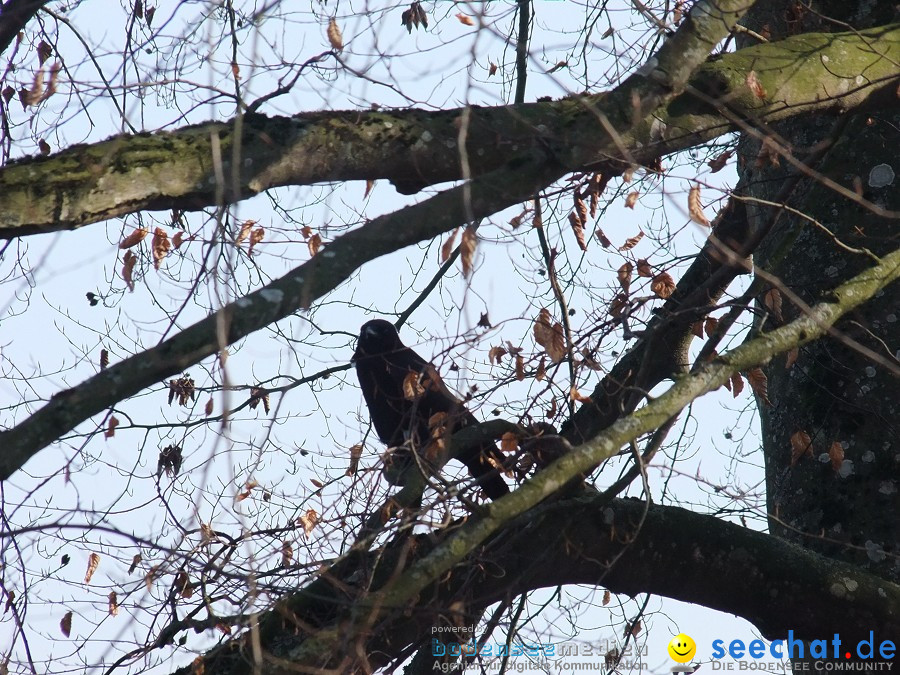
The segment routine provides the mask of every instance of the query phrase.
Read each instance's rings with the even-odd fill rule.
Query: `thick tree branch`
[[[868,637],[868,629],[875,627],[886,636],[900,632],[900,588],[853,565],[832,560],[782,540],[682,508],[651,505],[644,516],[645,503],[637,500],[606,500],[594,493],[577,498],[548,503],[509,523],[471,554],[477,565],[456,565],[437,583],[428,583],[421,591],[417,605],[409,612],[394,611],[369,637],[365,646],[371,664],[383,667],[409,646],[423,642],[422,626],[453,621],[452,607],[468,616],[477,615],[491,604],[534,589],[569,584],[600,585],[620,594],[653,593],[743,616],[769,638],[784,637],[789,629],[800,639],[820,639],[838,633],[849,642]],[[377,590],[399,569],[403,553],[414,550],[420,558],[433,554],[436,547],[432,535],[420,535],[410,543],[365,554],[352,554],[262,618],[259,626],[267,673],[297,673],[296,653],[301,644],[324,627],[348,615],[348,604],[361,599],[346,595],[361,584],[347,584],[345,580],[362,569],[371,574]],[[252,673],[253,661],[248,640],[241,637],[208,654],[204,660],[205,671],[211,675]],[[279,667],[276,660],[291,661],[292,666]],[[179,675],[191,672],[189,667],[178,670]]]
[[[46,4],[46,0],[9,0],[0,6],[0,54],[2,54],[16,38],[19,33],[42,7]]]
[[[142,210],[163,209],[193,210],[217,203],[212,137],[218,135],[225,175],[232,175],[231,166],[239,163],[239,184],[225,186],[226,200],[234,202],[273,187],[331,181],[390,179],[403,192],[462,178],[456,142],[461,109],[442,111],[354,111],[303,114],[288,118],[249,114],[240,119],[241,138],[235,139],[236,122],[210,122],[170,132],[117,137],[90,146],[75,146],[50,157],[22,159],[0,170],[0,239],[73,228]],[[547,102],[471,110],[467,141],[472,175],[483,175],[538,149],[550,149],[558,163],[573,171],[626,151],[631,160],[647,163],[665,154],[696,145],[734,129],[733,123],[707,104],[686,93],[661,106],[672,75],[684,76],[681,59],[669,57],[674,73],[663,72],[663,52],[646,72],[653,80],[635,75],[614,92]],[[704,63],[690,79],[690,87],[726,104],[735,117],[770,122],[815,110],[857,108],[896,86],[900,56],[900,26],[895,25],[856,33],[798,35],[781,42],[756,46]],[[744,80],[753,69],[769,95],[761,100],[751,93]],[[633,108],[632,92],[638,92],[643,111],[657,111],[642,121]],[[615,148],[608,147],[609,122],[621,135]]]

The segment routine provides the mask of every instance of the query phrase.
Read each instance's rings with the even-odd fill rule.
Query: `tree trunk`
[[[900,513],[900,432],[900,382],[897,364],[900,337],[900,287],[893,285],[839,323],[831,337],[803,346],[791,367],[782,356],[765,366],[770,404],[760,401],[771,533],[854,565],[894,581],[900,578],[897,518]],[[800,163],[829,141],[834,144],[817,157],[786,202],[804,215],[784,211],[756,254],[755,265],[781,281],[782,317],[777,317],[773,297],[761,302],[754,332],[765,331],[798,315],[802,311],[786,294],[788,290],[808,304],[873,261],[868,252],[879,256],[896,246],[897,220],[884,212],[900,210],[900,193],[897,189],[897,149],[900,145],[900,120],[895,99],[867,114],[816,113],[774,125],[772,129]],[[773,39],[803,31],[845,30],[844,26],[822,17],[827,16],[860,29],[893,20],[891,3],[862,4],[830,2],[814,3],[812,11],[797,3],[770,0],[758,3],[743,22],[746,26]],[[754,200],[776,201],[782,187],[798,169],[783,155],[776,163],[760,153],[761,142],[745,133],[740,142],[740,193],[748,199],[748,218],[763,221],[772,217],[775,207]],[[796,432],[808,434],[811,450],[797,458],[807,439]],[[826,184],[822,177],[843,188],[843,193]]]

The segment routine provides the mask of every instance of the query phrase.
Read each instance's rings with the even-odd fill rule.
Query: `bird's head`
[[[365,354],[370,355],[379,354],[397,350],[402,348],[403,344],[394,325],[384,319],[375,319],[367,322],[361,327],[356,350],[357,355]]]

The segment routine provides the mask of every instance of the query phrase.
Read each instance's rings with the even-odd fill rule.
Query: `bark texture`
[[[838,324],[838,335],[806,345],[790,369],[780,357],[766,367],[771,405],[760,404],[771,529],[775,535],[861,566],[896,582],[900,576],[900,529],[896,526],[900,507],[900,404],[900,287],[893,285]],[[806,215],[782,212],[777,226],[758,251],[755,264],[776,277],[807,304],[814,303],[838,281],[849,278],[872,262],[870,256],[845,248],[866,249],[879,257],[897,248],[900,233],[897,149],[900,145],[900,118],[895,100],[875,111],[848,115],[815,113],[772,127],[793,156],[801,161],[818,143],[834,144],[811,169],[819,175],[805,176],[789,203]],[[798,9],[792,2],[759,2],[745,21],[754,31],[768,26],[774,37],[803,30],[824,31],[840,27],[824,15],[863,29],[894,19],[892,3],[813,2],[813,11]],[[759,159],[760,141],[746,134],[739,149],[742,157],[741,187],[751,219],[769,218],[774,207],[751,200],[772,200],[782,182],[796,170],[784,156],[777,165]],[[808,434],[812,442],[810,453],[796,461],[792,456],[791,438],[798,430]],[[783,295],[783,321],[791,321],[802,310]],[[771,310],[757,326],[757,332],[768,330],[779,323]],[[838,442],[844,460],[832,462],[828,451]],[[856,344],[870,349],[877,359],[856,349]],[[835,185],[823,184],[822,175]]]

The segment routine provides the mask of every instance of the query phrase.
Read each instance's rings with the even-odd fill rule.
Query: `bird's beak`
[[[363,331],[363,335],[366,337],[373,337],[377,335],[378,331],[374,326],[367,326]]]

